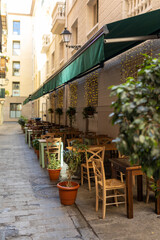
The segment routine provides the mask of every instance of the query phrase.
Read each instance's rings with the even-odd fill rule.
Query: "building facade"
[[[51,27],[46,21],[46,30],[42,36],[43,41],[42,42],[41,53],[43,53],[45,57],[44,64],[39,69],[35,66],[39,62],[35,60],[34,71],[34,76],[40,76],[41,80],[39,87],[43,85],[43,83],[55,76],[60,69],[77,54],[77,50],[71,47],[66,47],[63,42],[61,33],[65,27],[72,33],[71,42],[67,45],[80,45],[82,46],[88,41],[106,24],[121,20],[130,17],[149,12],[160,8],[160,3],[156,0],[138,0],[134,1],[126,0],[118,0],[113,1],[109,0],[67,0],[58,2],[54,5],[51,5],[47,11],[47,19],[51,20]],[[66,116],[66,111],[69,106],[75,107],[77,112],[74,126],[79,128],[80,130],[85,131],[85,121],[82,114],[83,108],[90,105],[96,107],[96,113],[93,118],[89,118],[89,130],[101,134],[107,134],[114,138],[117,135],[118,129],[111,125],[111,121],[108,115],[113,111],[110,107],[111,103],[113,100],[110,96],[109,86],[118,84],[124,81],[127,77],[136,75],[137,71],[137,63],[141,64],[143,60],[141,53],[145,53],[151,55],[155,55],[159,50],[159,40],[155,40],[151,41],[147,41],[105,62],[102,67],[83,76],[63,86],[61,86],[52,92],[31,102],[34,106],[34,115],[38,115],[43,119],[43,115],[46,115],[46,119],[51,120],[47,110],[51,107],[54,111],[57,107],[63,108],[63,115],[61,119],[61,124],[65,125],[69,122]],[[39,3],[39,7],[35,9],[35,17],[38,9],[47,6],[48,1],[42,0],[44,1],[36,1]],[[36,88],[37,77],[34,77],[34,91],[38,86]],[[53,114],[54,122],[58,123],[57,115]],[[35,58],[38,59],[38,52],[35,53]]]
[[[5,87],[5,91],[6,93],[3,111],[4,121],[16,121],[22,115],[29,117],[31,117],[31,104],[26,105],[22,108],[23,103],[24,99],[33,91],[32,70],[33,72],[32,61],[32,41],[33,43],[32,34],[32,18],[31,14],[14,14],[7,12],[7,42],[6,47],[7,65],[6,78],[8,79],[8,83]]]

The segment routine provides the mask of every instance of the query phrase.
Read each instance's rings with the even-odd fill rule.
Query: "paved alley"
[[[25,142],[25,137],[17,123],[4,123],[0,128],[0,240],[79,240],[77,239],[86,240],[160,240],[160,234],[159,229],[160,221],[160,217],[154,213],[154,200],[151,193],[149,204],[142,202],[138,202],[134,200],[134,219],[127,219],[124,205],[118,207],[112,206],[107,207],[106,218],[102,221],[101,214],[101,205],[98,212],[95,212],[95,195],[94,188],[90,193],[85,185],[79,188],[76,204],[72,206],[64,206],[60,204],[56,183],[50,182],[48,175],[47,170],[41,168],[33,149],[29,149],[28,145]],[[144,193],[145,196],[145,188]]]
[[[41,168],[33,150],[29,149],[27,144],[25,144],[24,134],[22,132],[19,125],[16,123],[5,123],[0,128],[0,240],[16,239],[17,240],[45,240],[50,239],[54,240],[71,239],[96,239],[96,236],[79,211],[75,206],[67,207],[61,205],[59,200],[58,191],[56,184],[50,182],[47,171]]]

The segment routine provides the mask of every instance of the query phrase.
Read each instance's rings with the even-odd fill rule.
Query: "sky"
[[[30,12],[32,0],[7,0],[7,4],[8,12],[17,13],[22,13],[29,14]]]

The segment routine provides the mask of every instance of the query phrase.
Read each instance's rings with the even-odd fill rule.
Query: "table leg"
[[[42,164],[42,168],[45,168],[44,153],[44,144],[42,144],[41,147],[41,158]]]
[[[126,192],[127,208],[127,216],[129,219],[133,218],[133,196],[132,181],[132,173],[131,171],[127,171],[126,174]]]
[[[137,178],[137,200],[139,201],[143,201],[143,175],[138,175]]]
[[[29,131],[28,141],[29,147],[30,149],[31,147],[31,135]]]
[[[27,143],[27,129],[25,129],[25,143]]]
[[[39,163],[41,166],[42,162],[42,155],[41,146],[41,142],[39,145]]]
[[[159,216],[160,214],[160,180],[158,180],[157,183],[157,187],[158,189],[155,193],[155,211]]]

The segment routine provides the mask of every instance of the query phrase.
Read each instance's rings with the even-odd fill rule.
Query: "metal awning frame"
[[[140,36],[131,37],[121,38],[120,38],[104,39],[104,43],[106,44],[113,43],[125,42],[140,41],[151,40],[155,39],[159,39],[160,37],[160,33],[159,33],[156,35]]]

